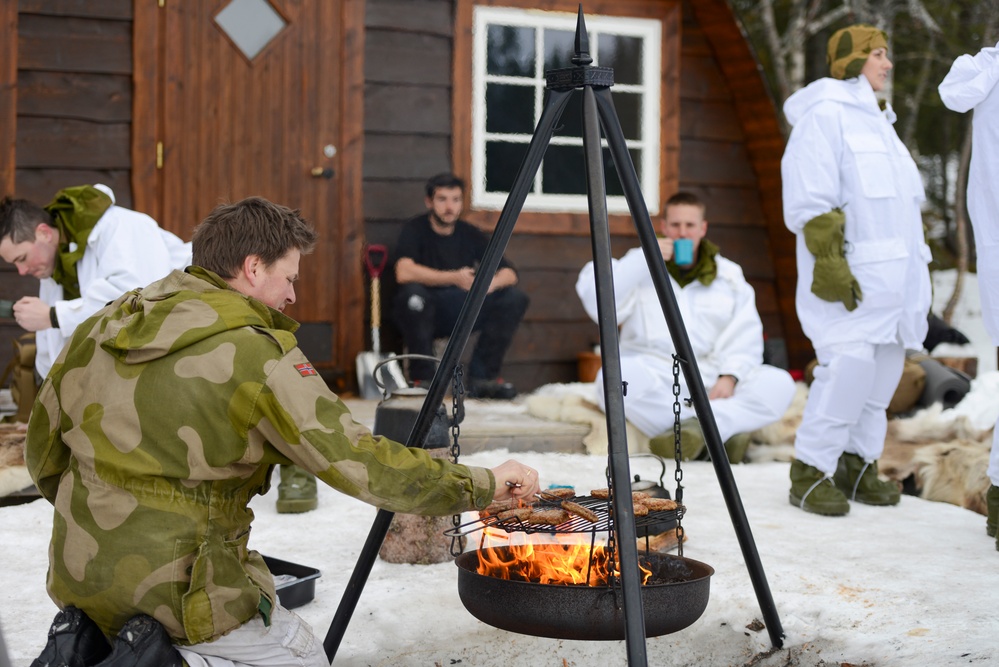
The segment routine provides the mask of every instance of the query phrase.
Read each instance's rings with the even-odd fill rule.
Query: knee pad
[[[855,423],[859,418],[870,396],[876,377],[876,365],[874,360],[845,355],[834,355],[828,364],[817,366],[814,372],[814,380],[812,390],[820,389],[819,403],[815,406],[819,413],[833,420],[844,423]],[[820,388],[814,386],[821,383]]]

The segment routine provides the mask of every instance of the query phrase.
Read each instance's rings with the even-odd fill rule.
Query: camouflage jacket
[[[370,433],[327,387],[297,347],[293,319],[233,290],[215,275],[193,266],[186,273],[177,271],[144,289],[129,292],[81,324],[49,375],[32,410],[26,446],[26,463],[40,493],[55,506],[48,578],[48,594],[61,606],[74,605],[86,611],[109,636],[115,634],[129,617],[144,612],[159,620],[178,644],[213,641],[256,615],[262,597],[276,603],[273,580],[259,555],[247,547],[252,516],[247,501],[268,489],[273,464],[296,463],[334,488],[383,509],[416,514],[445,515],[488,504],[496,481],[487,469],[456,465]]]

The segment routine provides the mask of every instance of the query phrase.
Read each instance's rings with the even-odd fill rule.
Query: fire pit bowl
[[[625,615],[622,590],[608,586],[558,585],[503,579],[478,573],[479,552],[471,551],[458,556],[455,562],[459,569],[458,590],[463,605],[477,619],[500,629],[534,636],[575,640],[625,640]],[[695,560],[666,554],[644,553],[640,556],[641,563],[666,583],[652,583],[641,586],[646,636],[653,637],[676,632],[694,623],[702,614],[708,603],[710,576],[715,572],[709,565]],[[510,547],[493,547],[487,551],[508,552]]]

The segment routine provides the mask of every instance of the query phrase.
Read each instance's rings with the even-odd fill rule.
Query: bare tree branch
[[[937,33],[931,33],[927,49],[923,55],[916,89],[906,101],[907,112],[901,134],[902,141],[907,146],[912,146],[915,135],[920,107],[928,87],[931,67],[934,60]]]
[[[842,18],[850,14],[853,11],[848,1],[820,17],[810,22],[807,26],[807,34],[813,35],[818,33]]]
[[[921,0],[908,0],[908,10],[910,15],[929,30],[933,34],[941,34],[941,28],[932,17]]]

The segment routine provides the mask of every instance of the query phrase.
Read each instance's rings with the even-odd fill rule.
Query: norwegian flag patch
[[[314,368],[311,363],[303,363],[297,364],[294,367],[299,373],[302,377],[314,376],[318,375],[317,371]]]

